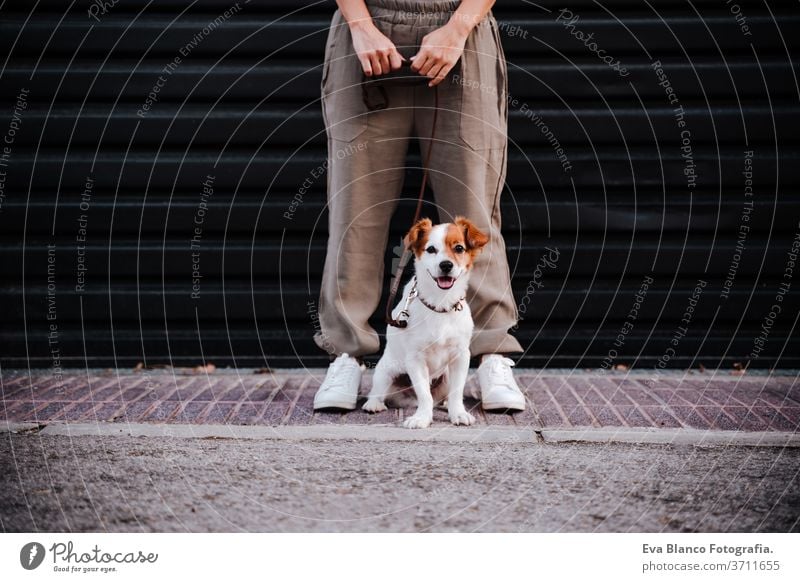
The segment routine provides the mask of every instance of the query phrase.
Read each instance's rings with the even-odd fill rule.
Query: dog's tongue
[[[437,284],[440,288],[444,289],[448,289],[452,287],[454,283],[454,278],[449,276],[441,276],[436,278]]]

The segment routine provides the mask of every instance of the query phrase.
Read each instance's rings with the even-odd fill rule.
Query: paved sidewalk
[[[727,372],[661,373],[516,370],[531,406],[520,414],[483,414],[477,401],[466,402],[478,417],[478,427],[452,427],[439,409],[433,428],[415,432],[396,425],[409,410],[396,408],[374,416],[362,412],[314,414],[311,402],[325,371],[204,370],[72,371],[56,382],[47,372],[5,371],[0,372],[0,464],[9,469],[0,472],[0,531],[654,531],[798,531],[800,494],[800,387],[797,372],[732,374]],[[365,393],[372,379],[368,372],[361,387]]]
[[[374,416],[357,410],[346,414],[313,411],[313,397],[324,376],[324,370],[212,371],[148,369],[135,371],[87,370],[65,373],[59,381],[47,371],[4,370],[0,376],[0,423],[164,423],[278,426],[285,425],[382,425],[398,423],[409,409],[392,409]],[[529,427],[535,430],[614,427],[658,429],[691,429],[725,431],[771,431],[794,434],[800,427],[800,383],[797,371],[740,374],[730,371],[678,373],[544,371],[520,369],[515,374],[529,401],[528,410],[514,415],[484,413],[476,400],[467,399],[467,406],[477,417],[478,425]],[[435,411],[435,425],[447,425],[446,410]],[[362,380],[361,394],[368,392],[372,373],[369,369]],[[478,382],[472,370],[468,383]]]

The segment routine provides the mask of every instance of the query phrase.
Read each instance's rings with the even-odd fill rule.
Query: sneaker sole
[[[357,402],[334,401],[333,400],[329,401],[324,401],[317,403],[315,400],[314,406],[314,410],[327,409],[355,410]]]
[[[482,408],[485,410],[508,410],[523,411],[526,409],[526,405],[523,403],[493,402],[482,402]]]

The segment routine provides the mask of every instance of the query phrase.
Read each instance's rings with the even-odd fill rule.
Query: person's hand
[[[427,86],[432,87],[442,82],[464,52],[465,43],[469,33],[464,28],[459,28],[448,23],[423,37],[420,49],[411,59],[411,69],[417,72],[432,79]]]
[[[351,27],[351,32],[354,48],[362,67],[364,73],[367,77],[384,74],[400,68],[404,59],[397,50],[393,42],[380,31],[373,23],[369,22],[355,27]]]

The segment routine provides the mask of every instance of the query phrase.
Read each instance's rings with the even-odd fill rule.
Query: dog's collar
[[[452,311],[461,311],[463,308],[463,302],[466,300],[464,295],[448,308],[443,308],[432,305],[425,301],[419,294],[417,290],[417,278],[414,274],[412,286],[410,290],[403,309],[400,314],[400,317],[408,318],[409,314],[407,310],[410,303],[415,297],[426,307],[438,313],[444,313]]]
[[[465,299],[464,295],[451,306],[447,308],[440,308],[432,305],[428,303],[420,296],[417,297],[423,305],[436,312],[441,313],[445,313],[451,311],[461,311],[463,308],[463,302]]]

